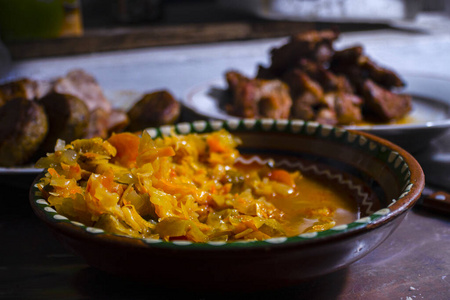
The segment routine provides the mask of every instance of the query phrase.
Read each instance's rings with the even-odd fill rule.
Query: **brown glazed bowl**
[[[83,258],[93,267],[118,275],[140,279],[157,284],[219,289],[264,289],[292,285],[302,280],[325,274],[345,267],[366,255],[382,243],[396,228],[418,199],[424,186],[424,175],[418,162],[406,151],[385,140],[366,133],[351,131],[329,126],[294,120],[247,120],[201,121],[175,125],[175,130],[179,135],[194,132],[202,133],[225,128],[243,140],[240,150],[244,154],[274,155],[277,163],[299,168],[301,172],[340,186],[357,201],[360,216],[356,221],[321,232],[303,234],[287,238],[275,238],[264,241],[234,242],[213,242],[202,244],[180,241],[167,242],[159,240],[133,238],[115,235],[68,219],[57,213],[41,196],[34,184],[30,191],[30,203],[36,215],[49,226],[63,243]],[[170,126],[147,130],[153,137],[170,133]]]

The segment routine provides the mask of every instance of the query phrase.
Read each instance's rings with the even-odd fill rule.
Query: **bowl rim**
[[[109,233],[94,227],[90,227],[78,222],[72,221],[56,212],[45,199],[38,196],[36,184],[40,177],[44,176],[45,170],[37,177],[30,188],[29,195],[30,204],[35,214],[54,230],[78,239],[85,239],[103,243],[109,243],[153,249],[166,249],[189,251],[241,251],[247,249],[259,249],[265,251],[269,249],[286,249],[303,245],[320,244],[333,240],[351,237],[377,228],[400,216],[412,207],[418,201],[425,184],[424,174],[422,168],[412,155],[400,147],[384,139],[365,132],[300,120],[248,119],[241,119],[237,120],[219,120],[186,122],[146,129],[149,134],[154,138],[164,135],[168,135],[174,130],[179,134],[211,132],[223,128],[231,131],[264,131],[287,132],[293,134],[300,134],[327,139],[331,138],[337,141],[358,147],[375,155],[382,153],[388,156],[387,163],[400,170],[409,183],[402,190],[401,195],[387,206],[367,216],[344,225],[339,225],[321,232],[305,233],[291,237],[278,237],[260,241],[209,242],[205,243],[197,243],[183,240],[177,241],[167,241],[153,239],[137,238]]]

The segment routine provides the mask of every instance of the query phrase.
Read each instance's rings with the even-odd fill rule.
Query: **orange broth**
[[[295,181],[295,189],[293,193],[287,196],[276,195],[267,199],[270,202],[278,209],[283,212],[283,218],[282,225],[287,236],[294,236],[306,232],[325,230],[330,224],[326,225],[317,218],[317,215],[332,213],[330,217],[335,225],[347,224],[356,220],[358,216],[358,210],[356,201],[351,198],[349,194],[342,191],[332,184],[328,182],[323,182],[303,175]],[[244,173],[260,169],[262,166],[257,163],[247,165],[240,163],[235,165],[238,169]]]
[[[399,119],[393,120],[389,122],[372,122],[368,120],[366,120],[359,122],[353,125],[364,126],[384,125],[400,125],[413,124],[419,122],[414,117],[410,115],[407,115]]]

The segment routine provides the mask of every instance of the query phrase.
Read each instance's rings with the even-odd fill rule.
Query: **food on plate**
[[[54,152],[54,147],[58,139],[61,139],[69,142],[86,136],[90,117],[89,111],[86,103],[74,96],[69,94],[61,94],[53,92],[47,95],[38,101],[44,108],[48,121],[48,131],[44,141],[40,147],[37,155],[42,156],[49,152]]]
[[[401,95],[393,93],[381,87],[371,80],[365,80],[363,87],[363,94],[366,101],[367,113],[369,117],[373,117],[384,122],[398,119],[406,115],[411,109],[411,99],[409,95]]]
[[[237,72],[230,71],[225,75],[232,94],[232,101],[229,105],[228,109],[231,114],[236,115],[240,115],[246,118],[257,118],[262,116],[276,119],[281,118],[285,119],[289,117],[292,101],[289,93],[289,89],[286,84],[279,80],[250,79]]]
[[[212,133],[180,135],[174,134],[153,139],[145,130],[141,136],[130,133],[113,134],[108,140],[98,138],[77,140],[67,145],[60,140],[54,152],[39,160],[35,166],[48,169],[37,185],[42,195],[58,213],[72,220],[116,234],[142,238],[162,239],[167,241],[178,240],[188,240],[201,243],[212,241],[261,240],[273,237],[292,236],[305,232],[326,230],[340,223],[352,222],[356,217],[356,204],[349,196],[328,185],[304,176],[301,172],[277,168],[268,160],[256,162],[241,155],[236,147],[242,142],[224,129]]]
[[[228,113],[241,117],[263,117],[294,118],[334,125],[341,125],[358,124],[364,122],[384,123],[398,120],[406,116],[411,111],[411,96],[397,93],[397,90],[405,86],[401,78],[393,71],[378,65],[365,55],[362,46],[357,46],[342,50],[335,50],[333,43],[339,36],[339,32],[332,30],[322,31],[309,31],[292,36],[288,42],[280,47],[271,50],[271,64],[267,67],[259,66],[257,78],[249,78],[233,70],[226,73],[226,77],[231,98],[226,106]],[[267,94],[267,86],[273,86],[280,85],[280,80],[287,85],[287,89],[273,91],[268,98],[270,103],[284,105],[271,105],[268,109],[260,110],[261,96]]]
[[[36,99],[41,97],[48,93],[51,87],[50,82],[33,80],[26,78],[25,78],[10,82],[0,85],[0,106],[4,105],[7,101],[18,98],[24,98],[30,100]]]
[[[366,56],[363,53],[362,47],[358,46],[336,52],[330,63],[330,69],[335,72],[346,76],[352,85],[356,94],[360,95],[364,101],[364,112],[369,119],[374,119],[383,122],[399,119],[407,114],[411,109],[411,98],[409,95],[397,94],[390,90],[403,87],[405,85],[401,78],[394,72],[388,69],[378,66]]]
[[[3,152],[0,166],[9,167],[22,165],[35,162],[36,157],[40,157],[49,152],[53,152],[56,141],[61,139],[68,143],[76,139],[97,137],[106,138],[115,132],[123,132],[129,125],[128,130],[139,131],[151,126],[158,126],[175,122],[180,114],[180,103],[167,91],[159,91],[147,94],[127,112],[119,108],[115,108],[106,98],[100,86],[94,77],[83,70],[76,69],[71,71],[66,75],[49,81],[24,78],[0,85],[0,109],[4,110],[3,114],[11,113],[8,120],[0,123],[0,142]],[[14,149],[14,153],[9,154],[5,153]],[[24,113],[29,113],[28,117],[23,117]],[[33,128],[40,125],[42,128]]]
[[[43,107],[35,102],[22,98],[16,98],[6,102],[0,109],[0,119],[2,122],[2,126],[0,126],[0,165],[5,166],[12,166],[22,164],[26,162],[32,157],[39,147],[47,134],[48,126],[47,118]]]
[[[54,81],[52,90],[58,93],[72,95],[82,100],[86,105],[91,116],[91,121],[89,124],[87,137],[93,137],[98,136],[103,137],[107,137],[109,128],[108,129],[109,124],[108,120],[112,110],[111,103],[106,99],[100,86],[93,76],[80,69],[76,69],[71,71],[65,76],[58,78]]]
[[[180,115],[180,104],[166,89],[145,94],[128,112],[128,117],[130,122],[126,130],[133,131],[139,131],[151,127],[156,127],[167,124],[172,124],[176,122]]]
[[[76,69],[71,71],[65,76],[56,79],[53,83],[53,91],[63,94],[69,94],[77,97],[83,100],[88,107],[89,111],[92,112],[97,109],[101,109],[106,112],[109,113],[112,109],[111,103],[105,97],[101,88],[95,78],[91,75],[80,69]]]

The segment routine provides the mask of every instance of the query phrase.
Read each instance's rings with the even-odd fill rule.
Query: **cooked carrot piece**
[[[135,165],[139,147],[140,139],[137,135],[130,133],[118,133],[120,134],[115,134],[110,137],[107,142],[111,143],[116,149],[117,153],[113,160],[123,166],[128,167],[132,167]]]
[[[294,180],[288,172],[284,170],[280,169],[275,169],[269,174],[269,178],[272,180],[285,184],[291,187],[295,187],[295,183]]]

